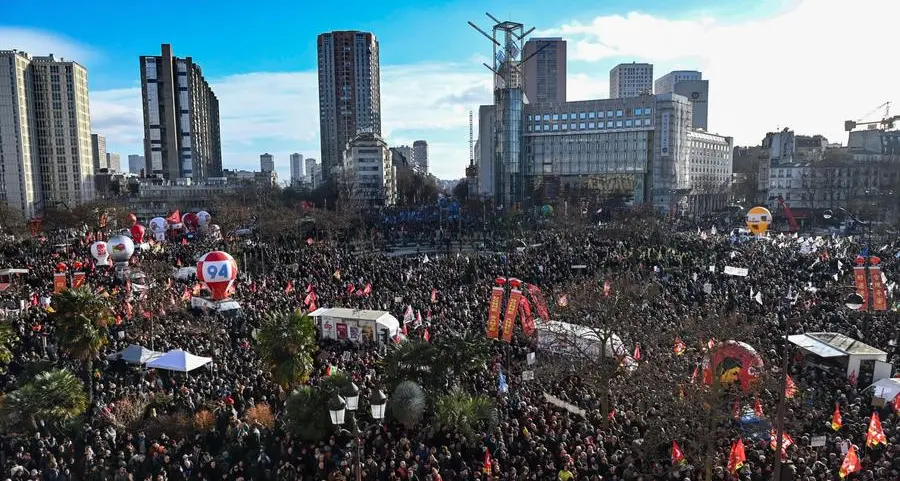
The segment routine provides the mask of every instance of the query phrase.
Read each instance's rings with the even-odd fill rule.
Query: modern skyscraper
[[[672,71],[655,81],[656,94],[673,93],[687,97],[693,107],[692,128],[708,130],[708,100],[709,86],[708,81],[702,79],[702,73],[698,71]]]
[[[100,170],[108,168],[106,153],[106,140],[104,136],[99,134],[91,134],[92,158],[95,172],[99,172]]]
[[[298,185],[303,182],[304,172],[303,155],[298,153],[294,153],[290,155],[290,159],[291,177],[290,181],[291,185]]]
[[[273,155],[268,153],[260,154],[260,168],[261,172],[274,172],[274,159]]]
[[[645,94],[653,94],[653,65],[648,63],[637,63],[633,62],[629,64],[619,64],[610,71],[609,89],[610,87],[609,98],[614,99],[635,97]]]
[[[321,165],[323,180],[329,179],[333,168],[343,164],[344,153],[348,142],[362,132],[381,135],[380,84],[379,49],[378,42],[372,33],[357,31],[335,31],[318,35],[318,74],[321,148]]]
[[[318,185],[317,172],[320,172],[320,167],[317,163],[317,160],[314,158],[305,158],[305,182],[313,188],[316,188]]]
[[[131,154],[133,155],[128,155],[128,159],[129,173],[139,175],[141,174],[141,170],[145,168],[145,160],[144,156]]]
[[[45,207],[70,208],[95,199],[94,170],[91,141],[89,104],[86,69],[77,63],[53,56],[33,57],[24,52],[8,50],[0,52],[0,158],[0,200],[19,210],[27,217],[38,216]]]
[[[414,169],[421,174],[428,174],[428,143],[424,140],[416,140],[413,144],[413,157],[415,166]]]
[[[191,178],[195,181],[222,175],[222,163],[218,100],[203,75],[199,66],[189,57],[184,58],[174,57],[170,44],[162,44],[162,56],[140,56],[140,64],[144,126],[144,144],[147,175],[161,176],[166,179]]]
[[[109,151],[106,155],[106,162],[107,168],[109,172],[121,172],[121,161],[120,154],[116,153],[109,153]]]
[[[527,60],[524,67],[524,84],[526,97],[530,103],[566,103],[566,77],[567,55],[566,41],[561,38],[532,38],[527,41],[524,46],[523,58]]]

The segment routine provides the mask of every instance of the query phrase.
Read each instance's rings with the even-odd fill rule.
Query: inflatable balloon
[[[761,206],[756,206],[749,210],[746,216],[746,227],[755,235],[764,235],[768,229],[772,220],[772,216],[769,210]]]
[[[200,223],[198,216],[194,213],[187,213],[182,216],[182,221],[185,227],[189,231],[195,231],[199,227]]]
[[[115,235],[110,238],[107,243],[110,258],[117,263],[127,263],[130,259],[134,252],[135,248],[133,240],[129,237],[122,235]]]
[[[103,241],[96,241],[91,246],[91,254],[96,261],[96,266],[105,266],[109,265],[109,253],[107,247],[107,243]]]
[[[718,343],[713,347],[703,361],[704,384],[708,385],[714,383],[714,376],[718,377],[720,384],[726,385],[738,382],[744,391],[748,391],[759,379],[763,365],[763,361],[754,348],[743,342],[730,340]]]
[[[229,288],[237,277],[237,268],[235,260],[227,253],[220,251],[212,251],[203,255],[197,262],[197,278],[208,286],[212,294],[213,300],[222,300],[227,298],[229,294]]]
[[[206,211],[199,211],[196,215],[199,221],[199,226],[204,227],[208,226],[211,220],[211,215]]]
[[[547,216],[549,216],[553,214],[553,207],[550,205],[546,205],[542,206],[541,211],[542,215]]]
[[[142,225],[135,223],[130,229],[131,236],[135,244],[142,244],[145,233],[145,229]]]
[[[57,272],[62,273],[67,271],[67,267],[65,263],[61,262],[57,263],[56,266],[55,265]]]
[[[73,268],[77,270],[79,270],[83,268],[83,263],[80,261],[75,261],[73,264]]]
[[[167,222],[164,218],[160,217],[152,218],[149,225],[151,232],[155,234],[164,232],[167,228]]]

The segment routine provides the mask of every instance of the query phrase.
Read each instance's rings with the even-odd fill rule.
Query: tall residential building
[[[106,152],[106,140],[104,136],[99,134],[91,134],[92,158],[95,172],[99,172],[100,170],[108,168]]]
[[[321,179],[321,166],[317,163],[317,159],[313,158],[305,158],[305,182],[309,187],[314,189],[318,187]]]
[[[128,165],[129,173],[139,175],[141,174],[141,170],[145,168],[145,160],[144,156],[132,154],[133,155],[128,155]]]
[[[298,153],[294,153],[290,155],[290,162],[291,176],[290,181],[291,185],[298,185],[302,184],[304,175],[303,155]]]
[[[708,130],[708,101],[709,85],[707,80],[703,80],[701,71],[673,71],[656,80],[655,89],[657,94],[674,93],[688,98],[692,104],[693,112],[693,128]]]
[[[648,63],[637,63],[633,62],[629,64],[619,64],[610,70],[609,90],[609,98],[613,99],[637,97],[643,94],[653,94],[653,65]]]
[[[9,50],[0,52],[0,182],[0,200],[19,210],[27,217],[39,215],[45,207],[70,208],[95,199],[94,175],[87,79],[86,69],[77,63],[53,56],[33,57],[24,52]]]
[[[106,155],[106,162],[107,168],[109,172],[121,172],[121,161],[120,154],[116,153],[109,153],[109,151]]]
[[[566,41],[561,38],[532,38],[527,41],[524,46],[523,58],[527,60],[524,67],[524,84],[526,97],[530,103],[564,103],[566,99],[566,74],[567,68]]]
[[[428,173],[428,143],[424,140],[416,140],[413,144],[413,155],[416,172],[423,175]]]
[[[260,172],[272,172],[275,170],[274,165],[274,159],[273,155],[268,153],[260,154]]]
[[[318,75],[321,151],[321,165],[323,180],[329,180],[333,168],[342,166],[346,144],[360,133],[371,133],[381,136],[380,81],[379,52],[378,42],[373,34],[359,31],[335,31],[318,35]]]
[[[189,57],[181,58],[173,56],[170,44],[162,44],[162,56],[140,56],[140,64],[144,129],[144,145],[147,175],[159,176],[172,181],[181,178],[190,178],[195,181],[222,176],[222,160],[218,100],[203,75],[199,66]]]

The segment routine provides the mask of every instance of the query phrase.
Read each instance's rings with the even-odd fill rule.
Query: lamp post
[[[359,388],[352,382],[341,390],[340,394],[334,396],[329,402],[328,408],[332,424],[340,428],[340,432],[353,437],[356,445],[356,455],[355,468],[357,481],[363,481],[362,466],[363,445],[365,440],[365,434],[373,428],[380,426],[384,418],[387,399],[386,395],[380,390],[373,392],[368,399],[373,423],[359,426],[353,413],[359,408]],[[344,428],[345,420],[349,422],[349,430]],[[349,420],[346,419],[346,411],[350,411]]]

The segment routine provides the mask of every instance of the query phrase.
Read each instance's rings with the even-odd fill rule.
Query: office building
[[[29,217],[40,215],[44,208],[70,208],[95,199],[94,171],[86,68],[77,63],[52,55],[31,57],[27,53],[14,50],[0,51],[0,175],[0,199]]]
[[[703,213],[725,208],[731,192],[734,147],[732,137],[722,136],[697,129],[692,129],[687,132],[687,140],[690,150],[687,169],[686,168],[687,184],[691,190],[687,198],[687,211],[693,213]]]
[[[106,140],[104,136],[99,134],[91,134],[92,157],[95,173],[108,168],[106,152]]]
[[[204,77],[200,68],[191,57],[174,57],[170,44],[162,44],[161,56],[140,56],[140,66],[144,128],[144,145],[147,175],[157,176],[172,181],[182,178],[190,178],[196,181],[221,176],[222,170],[221,145],[218,100]]]
[[[128,155],[128,161],[129,173],[137,175],[140,175],[145,167],[145,160],[144,156],[132,154],[133,155]]]
[[[418,174],[427,175],[429,166],[428,159],[428,143],[424,140],[416,140],[413,144],[413,153],[414,169]]]
[[[653,93],[653,65],[648,63],[637,63],[633,62],[629,64],[620,64],[611,69],[610,73],[609,88],[609,99],[630,98]]]
[[[383,139],[373,133],[361,133],[348,142],[343,163],[344,175],[343,180],[348,183],[347,187],[342,187],[342,191],[346,188],[352,200],[362,206],[389,206],[394,204],[396,200],[396,170],[393,164],[391,151]]]
[[[290,171],[291,173],[290,182],[292,186],[300,185],[303,183],[304,173],[303,155],[298,153],[294,153],[290,155]]]
[[[272,172],[275,170],[274,165],[274,159],[273,155],[266,153],[260,155],[260,171],[265,172]]]
[[[107,152],[106,157],[106,168],[108,172],[114,173],[121,172],[121,161],[119,153],[111,153]]]
[[[566,76],[567,66],[566,41],[561,38],[531,38],[524,45],[523,59],[527,59],[524,66],[524,81],[525,95],[529,103],[564,103],[566,99]]]
[[[708,106],[709,84],[707,80],[703,80],[701,71],[673,71],[656,80],[655,85],[655,94],[674,93],[688,98],[692,105],[692,119],[694,129],[708,130]]]
[[[381,131],[379,46],[374,34],[359,31],[336,31],[319,35],[317,40],[320,129],[321,149],[321,167],[324,180],[328,180],[333,169],[342,165],[344,152],[348,142],[360,133],[371,133],[380,137]]]

